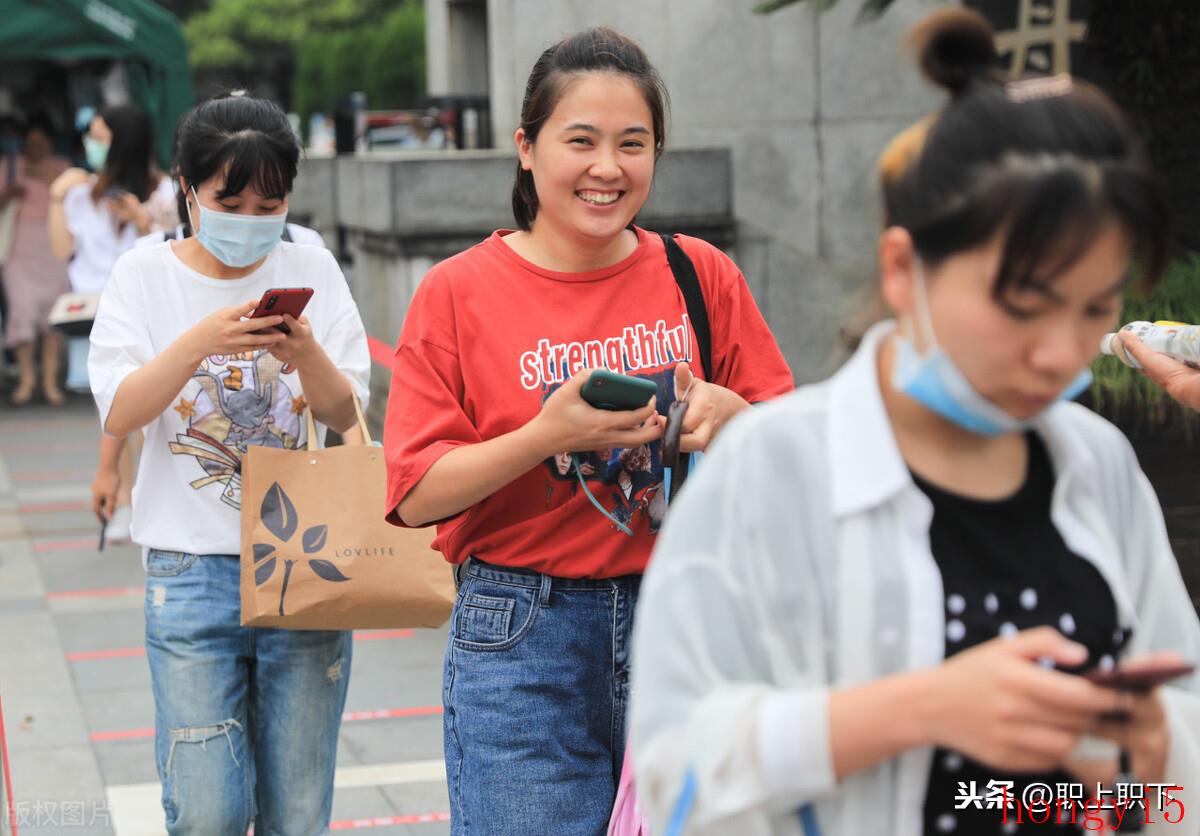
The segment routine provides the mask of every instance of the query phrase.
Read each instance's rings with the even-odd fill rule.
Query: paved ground
[[[137,549],[124,547],[96,551],[98,527],[88,508],[98,432],[91,400],[76,396],[64,410],[40,406],[17,410],[0,403],[0,690],[16,817],[20,834],[160,834],[163,829],[152,751],[153,706],[143,644],[142,593],[144,578]],[[449,832],[441,743],[440,673],[444,631],[365,631],[357,634],[347,708],[340,739],[332,827],[433,836]],[[7,810],[0,794],[0,833],[9,834]]]

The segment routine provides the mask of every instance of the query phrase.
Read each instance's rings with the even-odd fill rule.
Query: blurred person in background
[[[885,219],[878,250],[881,290],[896,319],[873,326],[850,361],[831,379],[737,418],[672,511],[644,582],[634,637],[632,736],[638,791],[657,828],[672,819],[694,834],[984,834],[1078,832],[1085,815],[1061,827],[1006,821],[1000,804],[972,806],[969,794],[1008,780],[1009,800],[1027,800],[1030,786],[1106,785],[1169,782],[1186,808],[1200,810],[1200,675],[1185,670],[1200,658],[1200,626],[1170,546],[1157,500],[1125,436],[1102,418],[1070,400],[1087,384],[1101,336],[1115,326],[1134,253],[1147,281],[1156,281],[1168,256],[1166,209],[1152,172],[1120,113],[1102,92],[1068,76],[1007,82],[999,72],[991,27],[976,13],[957,7],[935,13],[913,32],[924,73],[951,93],[950,102],[894,139],[879,161]],[[1179,678],[1142,692],[1102,686],[1077,673],[1122,671],[1129,664],[1173,669]]]
[[[66,261],[72,291],[83,294],[100,294],[118,257],[133,247],[137,239],[156,230],[174,229],[179,219],[175,191],[170,179],[158,170],[155,156],[153,124],[143,111],[131,104],[106,107],[91,118],[83,143],[91,173],[77,167],[64,172],[50,187],[49,229],[54,255]],[[109,490],[108,468],[103,466],[93,484],[93,494],[112,498],[104,505],[97,504],[96,512],[106,527],[106,540],[111,543],[129,542],[132,486],[140,435],[128,446],[102,436],[100,455],[102,464],[116,451],[120,476]],[[76,391],[88,391],[87,363],[89,346],[86,337],[69,338],[67,388]]]
[[[25,406],[34,397],[38,384],[38,344],[40,340],[41,389],[47,403],[60,407],[66,400],[58,385],[60,336],[48,323],[50,309],[60,295],[70,290],[65,264],[52,253],[47,223],[51,185],[69,166],[69,162],[53,153],[53,126],[42,114],[34,114],[26,122],[22,150],[0,174],[0,212],[11,200],[18,203],[10,250],[4,265],[4,285],[9,307],[5,321],[5,345],[14,350],[19,372],[19,381],[9,400],[15,406]]]
[[[5,168],[4,177],[9,181],[15,181],[17,177],[17,163],[23,142],[21,122],[13,112],[0,113],[0,164]],[[0,343],[3,343],[4,324],[7,319],[7,299],[3,282],[3,265],[10,251],[16,223],[16,213],[19,208],[19,198],[16,202],[10,201],[0,209]],[[11,349],[3,348],[3,361],[0,366],[7,376],[15,373],[15,354]]]
[[[142,110],[131,104],[103,107],[92,119],[82,140],[91,172],[72,167],[55,180],[50,190],[49,230],[54,255],[66,262],[72,290],[77,293],[101,293],[118,256],[132,248],[137,238],[155,230],[172,229],[179,222],[173,185],[157,167],[152,123]],[[80,391],[88,391],[87,372],[87,338],[72,338],[69,343],[67,388]]]

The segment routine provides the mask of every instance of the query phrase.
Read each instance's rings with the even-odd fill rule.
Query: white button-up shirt
[[[928,543],[932,504],[915,484],[896,444],[879,390],[876,361],[879,344],[895,325],[885,322],[871,330],[852,359],[832,379],[748,411],[730,425],[671,511],[643,584],[635,629],[631,735],[639,794],[659,834],[677,804],[687,773],[696,781],[686,832],[746,836],[801,833],[797,809],[812,802],[823,836],[920,835],[932,747],[921,747],[836,783],[829,735],[828,706],[830,691],[941,663],[944,658],[943,582]],[[1069,548],[1092,563],[1111,587],[1121,625],[1134,628],[1127,655],[1169,649],[1200,662],[1200,625],[1172,553],[1157,500],[1125,437],[1109,423],[1076,403],[1052,406],[1035,424],[1056,468],[1050,518]],[[1199,673],[1162,688],[1171,730],[1166,778],[1186,788],[1175,795],[1187,809],[1183,823],[1159,828],[1180,836],[1200,834],[1200,678]]]

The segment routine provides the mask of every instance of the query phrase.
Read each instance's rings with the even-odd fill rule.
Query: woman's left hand
[[[1127,718],[1115,719],[1103,719],[1086,731],[1087,735],[1111,741],[1127,751],[1130,757],[1130,769],[1137,782],[1143,784],[1160,783],[1164,780],[1169,740],[1169,726],[1159,687],[1145,693],[1124,691],[1122,711]],[[1109,785],[1116,779],[1119,768],[1117,762],[1113,761],[1080,761],[1069,763],[1069,769],[1089,784],[1099,781]]]
[[[287,314],[283,314],[284,323],[290,331],[284,340],[271,346],[269,350],[273,356],[296,369],[306,366],[313,354],[322,350],[314,338],[312,329],[308,318],[302,315],[298,320]]]
[[[1117,743],[1129,753],[1131,770],[1139,783],[1157,783],[1164,780],[1169,739],[1169,729],[1165,710],[1158,688],[1144,694],[1129,693],[1127,706],[1128,720],[1103,720],[1089,732],[1094,736],[1110,740]]]
[[[749,407],[748,402],[732,391],[724,387],[694,378],[687,363],[682,361],[674,369],[675,399],[682,399],[686,392],[688,405],[684,418],[680,440],[680,451],[687,453],[706,450],[723,426],[736,414]]]

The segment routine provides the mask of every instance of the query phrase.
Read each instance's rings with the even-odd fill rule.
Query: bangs
[[[1049,285],[1056,278],[1071,268],[1095,243],[1110,216],[1108,208],[1077,167],[1055,170],[1027,184],[1017,199],[1017,204],[1006,225],[1007,231],[1001,262],[993,289],[994,296],[999,298],[1009,291]]]
[[[225,167],[225,184],[216,197],[223,199],[237,195],[250,186],[261,198],[282,200],[290,193],[297,170],[294,149],[282,146],[269,136],[261,132],[246,130],[230,136],[218,151],[217,168]]]
[[[1116,225],[1129,237],[1135,257],[1142,267],[1141,284],[1148,285],[1158,280],[1169,258],[1169,236],[1166,209],[1150,178],[1124,167],[1105,167],[1092,163],[1060,166],[1025,183],[1016,196],[1014,209],[1007,221],[1003,255],[992,293],[998,299],[1008,291],[1047,286],[1075,265],[1090,250],[1110,223]]]
[[[1082,259],[1111,222],[1129,236],[1143,286],[1151,286],[1161,275],[1170,257],[1170,236],[1167,210],[1153,177],[1135,163],[1089,161],[1061,154],[1010,155],[997,163],[977,169],[967,177],[974,183],[972,190],[945,201],[944,208],[925,223],[909,227],[916,249],[928,266],[936,266],[956,252],[985,245],[996,237],[1001,238],[1002,257],[992,291],[997,301],[1011,291],[1047,286]],[[890,204],[907,213],[908,209],[902,202],[913,197],[903,183],[892,189]]]

